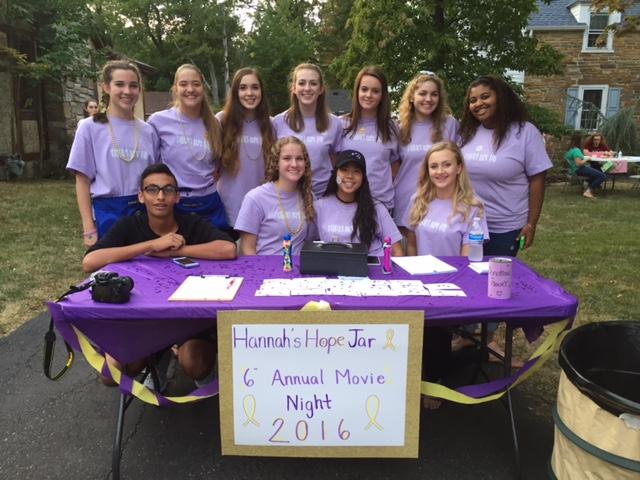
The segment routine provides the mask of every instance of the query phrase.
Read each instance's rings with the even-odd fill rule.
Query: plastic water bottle
[[[468,258],[470,262],[481,262],[483,258],[483,245],[484,235],[481,223],[480,217],[474,217],[472,227],[469,233],[469,251]]]

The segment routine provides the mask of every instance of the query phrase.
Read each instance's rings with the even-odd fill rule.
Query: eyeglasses
[[[157,196],[161,190],[164,196],[175,196],[178,192],[178,188],[174,185],[166,185],[162,187],[152,184],[143,188],[143,191],[151,196]]]

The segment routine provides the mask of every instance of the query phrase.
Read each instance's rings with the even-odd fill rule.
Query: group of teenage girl
[[[351,113],[339,118],[329,112],[321,68],[309,63],[298,65],[291,74],[290,108],[272,118],[260,72],[250,67],[236,71],[223,109],[215,116],[209,103],[202,73],[192,64],[178,67],[172,88],[173,106],[150,116],[147,123],[135,118],[133,112],[143,85],[137,66],[126,61],[108,61],[102,72],[102,96],[99,110],[79,123],[67,168],[75,174],[77,198],[82,221],[84,245],[90,247],[118,218],[142,208],[136,198],[140,173],[152,162],[165,162],[176,176],[180,193],[179,213],[196,212],[239,239],[239,250],[242,255],[280,254],[284,235],[290,233],[294,255],[306,239],[363,242],[373,255],[381,254],[383,238],[390,237],[393,255],[467,255],[469,233],[474,217],[480,217],[485,231],[484,254],[516,256],[521,235],[526,249],[533,244],[544,195],[544,174],[551,166],[541,133],[527,119],[525,105],[505,81],[493,76],[482,76],[468,86],[460,123],[451,114],[443,81],[433,73],[423,71],[410,80],[400,102],[398,123],[392,119],[387,79],[380,67],[365,66],[355,78]]]

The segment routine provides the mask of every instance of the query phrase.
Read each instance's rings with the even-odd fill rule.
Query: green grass
[[[576,187],[564,189],[559,185],[548,187],[544,207],[533,247],[519,256],[542,275],[554,280],[580,299],[579,323],[616,319],[640,319],[640,190],[630,190],[628,185],[619,183],[615,191],[607,193],[594,201],[583,198]],[[0,336],[5,335],[43,310],[45,301],[55,298],[70,285],[84,279],[79,263],[83,253],[80,224],[72,181],[35,181],[31,182],[0,183],[0,201],[4,207],[0,211],[0,241],[3,247],[0,253]]]
[[[639,190],[630,190],[628,185],[618,183],[614,191],[606,193],[594,201],[582,197],[577,187],[567,188],[565,192],[561,186],[551,186],[547,190],[543,212],[537,231],[534,246],[518,256],[543,275],[556,281],[580,300],[579,323],[606,320],[640,320],[640,195]]]
[[[82,245],[81,228],[75,197],[74,183],[69,181],[38,181],[30,182],[0,183],[0,243],[3,247],[0,251],[0,336],[7,334],[45,309],[44,302],[64,292],[70,285],[84,279],[80,264],[84,250]]]

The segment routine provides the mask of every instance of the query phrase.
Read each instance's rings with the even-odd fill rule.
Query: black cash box
[[[305,241],[302,248],[300,258],[300,272],[304,274],[315,274],[345,276],[353,276],[364,277],[368,276],[368,269],[367,260],[368,250],[365,245],[357,243],[323,242],[312,241]]]

